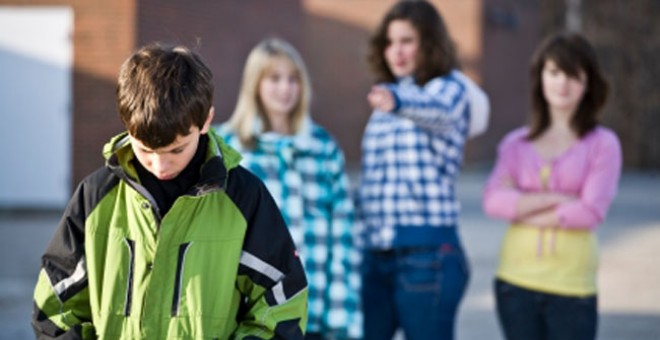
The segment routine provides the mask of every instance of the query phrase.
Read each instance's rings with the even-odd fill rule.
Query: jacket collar
[[[314,123],[309,117],[305,117],[302,123],[300,130],[294,135],[284,135],[270,131],[266,132],[262,130],[264,125],[261,118],[257,118],[253,126],[253,132],[258,144],[267,149],[273,148],[278,149],[286,146],[290,146],[297,150],[307,150],[311,148],[313,141],[313,129]]]
[[[242,156],[235,150],[229,146],[217,135],[213,129],[209,129],[208,147],[205,162],[201,169],[200,186],[213,186],[219,184],[224,188],[226,186],[227,172],[239,165]],[[105,144],[103,151],[103,155],[106,161],[106,166],[112,171],[124,179],[134,181],[137,177],[137,173],[130,161],[135,157],[131,147],[128,132],[123,132],[111,138],[109,142]]]

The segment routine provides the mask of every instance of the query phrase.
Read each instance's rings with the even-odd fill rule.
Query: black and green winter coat
[[[307,319],[307,285],[303,269],[289,234],[277,207],[262,182],[239,165],[240,155],[210,131],[206,160],[201,169],[201,179],[187,194],[179,197],[165,216],[160,216],[155,200],[140,184],[131,160],[134,156],[126,133],[116,136],[104,148],[106,165],[83,180],[76,190],[42,259],[42,265],[34,295],[35,308],[32,324],[38,338],[45,339],[302,339]]]

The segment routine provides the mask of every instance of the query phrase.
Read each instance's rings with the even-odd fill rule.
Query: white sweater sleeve
[[[456,72],[464,83],[466,87],[468,100],[470,107],[470,122],[468,132],[468,138],[474,138],[486,132],[489,124],[490,108],[490,103],[487,94],[475,83],[467,76],[460,72]]]

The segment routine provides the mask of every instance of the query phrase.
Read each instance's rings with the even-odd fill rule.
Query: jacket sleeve
[[[469,138],[475,138],[485,133],[488,128],[490,113],[490,103],[488,95],[477,84],[464,74],[456,70],[455,74],[463,83],[465,85],[470,109],[470,115],[468,133]]]
[[[32,317],[32,325],[37,339],[90,339],[94,337],[94,330],[91,320],[91,312],[87,287],[87,277],[84,250],[84,226],[85,212],[84,185],[81,184],[69,202],[57,229],[42,258],[42,267],[40,271],[34,293],[34,309]]]
[[[362,338],[362,316],[359,295],[361,284],[360,276],[358,271],[361,260],[360,255],[354,243],[354,206],[349,193],[349,181],[345,171],[345,163],[343,154],[336,143],[332,143],[332,151],[328,157],[329,163],[327,167],[331,173],[331,186],[332,197],[330,229],[330,242],[329,246],[330,252],[327,276],[330,280],[325,292],[326,306],[329,306],[329,312],[325,313],[326,323],[336,339],[357,339]]]
[[[250,184],[243,182],[246,186],[235,196],[247,222],[247,231],[239,264],[237,286],[243,297],[242,311],[238,317],[239,325],[232,338],[239,339],[303,339],[307,321],[307,283],[303,267],[284,221],[274,201],[261,181],[240,167],[242,177],[248,177]]]
[[[415,86],[396,84],[387,85],[394,97],[395,103],[394,113],[411,120],[421,128],[437,133],[444,133],[455,130],[459,121],[465,119],[468,105],[468,94],[465,84],[452,73],[445,76],[432,79],[422,86]]]

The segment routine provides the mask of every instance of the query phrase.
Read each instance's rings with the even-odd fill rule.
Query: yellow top
[[[497,277],[510,283],[529,289],[555,294],[573,296],[586,296],[597,293],[596,278],[598,263],[598,251],[597,240],[594,234],[588,230],[582,230],[551,228],[540,228],[536,226],[513,224],[508,228],[503,241],[497,273]],[[540,169],[539,174],[546,188],[550,173],[550,166],[546,165]]]

